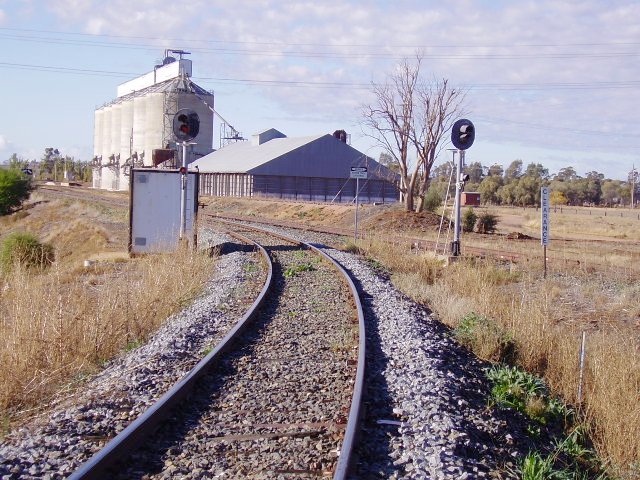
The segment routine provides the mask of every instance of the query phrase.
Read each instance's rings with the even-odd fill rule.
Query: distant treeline
[[[81,182],[92,182],[92,169],[91,162],[75,160],[74,157],[64,156],[57,150],[52,148],[46,148],[41,160],[29,160],[21,157],[14,153],[4,163],[8,164],[9,168],[26,169],[30,169],[33,173],[33,179],[40,180],[62,181],[66,180]]]
[[[573,167],[562,168],[556,175],[550,175],[548,169],[537,163],[531,163],[524,168],[522,160],[515,160],[505,170],[501,165],[495,164],[487,168],[479,162],[470,163],[463,171],[468,177],[464,191],[469,192],[479,192],[483,204],[529,206],[539,205],[541,186],[550,186],[550,200],[553,205],[563,205],[580,206],[584,205],[607,206],[630,205],[632,197],[632,187],[635,187],[634,203],[638,204],[638,183],[637,172],[630,173],[628,181],[606,179],[603,174],[593,171],[589,172],[583,177],[578,175]],[[431,195],[444,198],[449,182],[452,164],[448,162],[433,169],[431,177]],[[451,188],[455,188],[455,179],[452,177]]]

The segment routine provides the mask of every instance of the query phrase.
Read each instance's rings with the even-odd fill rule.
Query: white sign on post
[[[367,179],[367,174],[368,172],[367,167],[351,167],[350,170],[350,178],[354,179]]]
[[[548,247],[550,239],[549,220],[550,212],[549,187],[542,187],[541,190],[541,244]]]

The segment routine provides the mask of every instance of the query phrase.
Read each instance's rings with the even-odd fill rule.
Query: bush
[[[20,206],[23,201],[27,199],[32,188],[31,179],[18,170],[14,169],[0,169],[0,215],[6,215],[12,212],[16,207]]]
[[[442,204],[442,196],[438,189],[433,185],[431,185],[428,190],[425,196],[424,205],[424,209],[428,211],[435,212]]]
[[[515,346],[510,334],[496,322],[486,317],[471,312],[463,317],[453,332],[457,340],[480,357],[491,361],[502,362],[512,360],[515,353]]]
[[[0,265],[5,272],[11,270],[14,265],[18,264],[27,268],[38,268],[43,269],[49,266],[54,261],[54,254],[53,247],[48,244],[40,242],[34,235],[27,233],[12,233],[6,237],[0,246]]]
[[[462,226],[463,232],[473,232],[478,217],[473,208],[469,207],[463,214],[462,222]]]
[[[484,213],[480,215],[477,221],[477,232],[480,233],[487,234],[494,233],[497,227],[498,219],[496,215],[489,213]]]

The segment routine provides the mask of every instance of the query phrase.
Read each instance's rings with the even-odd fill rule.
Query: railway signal
[[[459,154],[456,172],[455,218],[454,227],[454,239],[451,245],[451,253],[454,257],[459,256],[461,252],[460,245],[461,217],[460,213],[461,205],[461,193],[464,188],[464,184],[468,179],[468,175],[463,174],[463,170],[465,155],[465,150],[469,148],[473,144],[475,137],[475,128],[472,122],[467,119],[460,119],[453,124],[451,134],[451,140],[453,144],[458,150]]]
[[[460,119],[453,124],[451,135],[451,141],[456,148],[460,150],[466,150],[473,144],[475,137],[475,129],[473,124],[470,120],[464,119]]]
[[[180,109],[175,115],[173,121],[173,131],[178,141],[186,142],[195,138],[199,132],[200,123],[198,114],[194,111],[189,109]]]

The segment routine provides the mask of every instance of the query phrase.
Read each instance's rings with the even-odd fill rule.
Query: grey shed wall
[[[399,194],[396,184],[397,175],[352,147],[330,135],[318,137],[309,137],[309,142],[300,144],[300,139],[274,139],[254,148],[247,145],[237,146],[226,151],[222,149],[209,155],[196,163],[200,169],[200,191],[202,195],[221,196],[243,196],[326,202],[353,202],[355,195],[356,181],[349,178],[351,166],[368,166],[368,179],[359,181],[360,189],[359,200],[363,202],[379,202],[388,203],[398,201]],[[239,165],[246,165],[247,170],[239,171]]]
[[[273,175],[253,175],[241,173],[200,173],[200,194],[207,196],[249,197],[283,199],[302,201],[348,203],[355,200],[356,180],[345,178],[301,177]],[[377,179],[359,180],[359,201],[365,203],[392,203],[398,201],[398,190],[395,185],[387,181]]]

